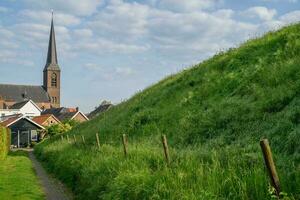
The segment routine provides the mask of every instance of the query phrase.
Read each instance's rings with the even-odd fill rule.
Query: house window
[[[51,78],[51,86],[53,87],[57,87],[57,75],[54,73],[52,73]]]
[[[38,135],[36,130],[32,130],[31,133],[31,141],[37,141],[38,137]]]

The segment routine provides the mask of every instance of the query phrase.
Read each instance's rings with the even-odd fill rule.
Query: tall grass
[[[270,195],[268,192],[268,178],[264,168],[262,156],[259,150],[259,144],[255,145],[246,149],[236,146],[227,147],[223,148],[193,147],[182,149],[171,148],[171,163],[169,167],[165,161],[163,155],[163,149],[159,143],[155,146],[148,143],[129,143],[129,156],[125,158],[121,146],[106,145],[102,145],[101,150],[96,147],[95,141],[88,141],[89,145],[77,144],[70,144],[66,141],[57,140],[49,145],[50,141],[46,141],[44,145],[48,147],[38,145],[35,150],[40,160],[44,161],[48,170],[56,175],[73,190],[78,199],[269,199]],[[296,198],[300,198],[299,184],[300,174],[296,169],[292,169],[291,165],[296,164],[288,159],[279,158],[275,151],[275,158],[284,191]]]
[[[217,55],[190,69],[169,77],[137,94],[127,101],[116,106],[94,120],[82,124],[67,134],[84,135],[87,141],[95,141],[95,133],[99,132],[101,141],[106,144],[99,153],[94,147],[74,146],[57,140],[47,141],[35,147],[37,154],[50,170],[71,187],[79,199],[147,199],[268,199],[268,181],[258,143],[261,138],[268,138],[271,144],[282,185],[284,191],[296,199],[300,199],[300,53],[300,25],[296,24],[268,34],[261,38],[249,41],[239,47]],[[171,148],[172,164],[168,169],[164,162],[160,139],[161,134],[166,134]],[[128,134],[130,143],[130,155],[128,159],[123,158],[121,146],[121,135],[124,133]]]

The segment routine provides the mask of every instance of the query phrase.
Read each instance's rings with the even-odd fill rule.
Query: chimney
[[[80,111],[79,110],[79,107],[76,107],[76,112]]]
[[[27,100],[27,93],[26,89],[22,95],[23,99],[23,100]]]

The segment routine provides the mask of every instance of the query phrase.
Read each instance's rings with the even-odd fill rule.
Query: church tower
[[[51,28],[50,33],[48,49],[47,59],[45,67],[43,71],[43,86],[44,88],[47,92],[50,98],[51,106],[55,108],[61,107],[60,106],[60,84],[61,86],[60,78],[61,72],[58,64],[56,47],[55,34],[53,20],[53,11],[52,13]]]

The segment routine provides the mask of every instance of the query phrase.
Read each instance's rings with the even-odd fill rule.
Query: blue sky
[[[46,61],[47,45],[49,36],[51,9],[54,9],[54,19],[57,43],[58,61],[62,71],[62,105],[69,107],[79,106],[84,112],[90,111],[103,100],[111,100],[114,104],[126,99],[146,87],[169,75],[208,58],[217,52],[228,48],[237,46],[242,42],[250,38],[256,37],[270,30],[275,30],[280,27],[300,20],[300,0],[254,0],[250,1],[232,0],[143,0],[136,1],[126,0],[31,0],[0,0],[0,83],[42,85],[42,71]]]

